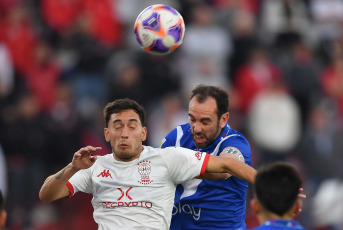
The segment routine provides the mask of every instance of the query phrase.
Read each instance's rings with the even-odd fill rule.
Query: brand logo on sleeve
[[[103,170],[97,177],[103,177],[108,178],[108,177],[112,178],[111,174],[110,174],[109,170],[105,170],[107,169]]]
[[[138,163],[138,171],[141,176],[141,180],[139,181],[138,182],[145,185],[149,184],[153,182],[154,181],[150,180],[151,167],[150,163],[152,162],[148,161],[144,160],[144,161]]]

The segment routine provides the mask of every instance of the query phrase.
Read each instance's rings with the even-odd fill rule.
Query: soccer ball
[[[182,44],[185,32],[185,28],[184,21],[182,17],[178,11],[171,7],[166,5],[160,4],[152,5],[144,9],[138,16],[135,22],[134,31],[136,39],[141,47],[148,52],[154,54],[158,54],[163,55],[168,54],[172,52],[178,47]]]

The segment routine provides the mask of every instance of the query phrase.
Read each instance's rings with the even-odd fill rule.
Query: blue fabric
[[[204,229],[208,230],[215,229],[244,229],[246,226],[245,221],[246,199],[248,182],[232,176],[226,180],[219,180],[215,181],[205,180],[200,180],[195,193],[179,199],[184,192],[184,185],[178,185],[175,197],[175,204],[173,210],[173,215],[170,230],[191,229]],[[238,149],[244,157],[246,164],[251,165],[252,161],[251,156],[251,150],[248,142],[242,134],[232,129],[227,125],[215,141],[210,145],[202,149],[198,149],[193,142],[191,128],[189,124],[184,124],[179,127],[183,133],[180,139],[180,146],[199,151],[205,152],[212,154],[218,145],[220,145],[216,155],[220,154],[225,147],[234,147]],[[177,142],[177,127],[167,135],[163,141],[161,147],[175,146]],[[219,142],[226,137],[226,140]]]
[[[298,221],[292,220],[294,221],[288,220],[270,220],[263,223],[263,224],[255,228],[252,229],[255,230],[305,230],[305,228],[300,225]]]

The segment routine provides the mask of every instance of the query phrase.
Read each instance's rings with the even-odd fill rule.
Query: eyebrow
[[[207,117],[203,118],[202,118],[199,120],[203,122],[204,121],[211,121],[213,120]],[[196,119],[195,118],[192,114],[191,114],[189,113],[188,115],[192,118]]]
[[[117,119],[112,121],[114,122],[112,123],[119,123],[123,121],[121,119]],[[138,124],[138,120],[134,118],[130,119],[129,118],[129,122],[137,122]]]

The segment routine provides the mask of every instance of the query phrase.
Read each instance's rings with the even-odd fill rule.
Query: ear
[[[146,127],[142,127],[141,140],[144,141],[146,140],[147,136],[147,128]]]
[[[104,132],[105,140],[108,142],[110,142],[110,138],[109,129],[108,128],[104,128]]]
[[[2,229],[5,225],[7,217],[7,212],[5,210],[1,210],[3,211],[0,211],[0,229]]]
[[[221,128],[224,128],[226,125],[229,119],[229,113],[227,112],[223,114],[220,118],[219,124]]]
[[[302,203],[298,198],[295,204],[294,212],[294,216],[299,214],[302,210]]]
[[[258,203],[256,199],[254,197],[252,200],[251,198],[250,204],[251,208],[255,214],[261,213],[260,212],[260,208]]]

